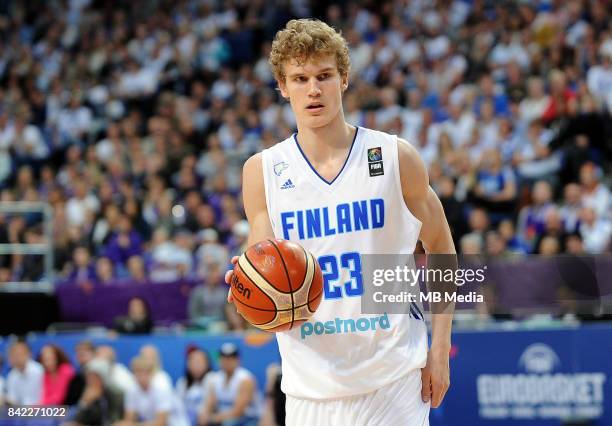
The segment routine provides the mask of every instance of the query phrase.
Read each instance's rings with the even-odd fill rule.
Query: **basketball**
[[[253,325],[263,330],[273,332],[288,330],[308,320],[318,307],[322,297],[322,272],[316,259],[299,244],[281,239],[268,239],[259,242],[248,248],[235,265],[230,285],[236,308],[245,319]]]

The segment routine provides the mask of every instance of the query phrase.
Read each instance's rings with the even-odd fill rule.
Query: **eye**
[[[299,82],[306,82],[307,80],[308,79],[304,76],[299,76],[295,77],[294,81]]]
[[[325,80],[329,78],[330,76],[330,74],[328,73],[323,73],[318,76],[319,80]]]

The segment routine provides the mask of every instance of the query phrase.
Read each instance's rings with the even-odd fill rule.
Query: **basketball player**
[[[364,316],[360,309],[364,283],[360,273],[360,254],[393,253],[412,254],[419,239],[428,253],[456,253],[440,201],[429,186],[427,171],[417,151],[405,141],[391,135],[347,123],[344,118],[342,96],[348,86],[349,60],[347,43],[340,34],[323,22],[303,19],[291,21],[276,34],[269,60],[281,94],[289,102],[296,117],[298,133],[251,158],[244,164],[243,179],[244,208],[250,225],[249,246],[265,238],[282,238],[296,241],[317,256],[324,275],[324,297],[312,319],[289,331],[276,334],[282,358],[282,388],[286,395],[286,424],[291,425],[386,425],[428,425],[429,406],[439,406],[449,386],[450,314],[433,315],[431,347],[428,352],[427,329],[422,319],[404,315]],[[350,323],[367,324],[366,329],[349,327]],[[225,278],[228,284],[232,274],[229,270]]]

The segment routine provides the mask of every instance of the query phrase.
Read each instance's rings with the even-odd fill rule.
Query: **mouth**
[[[306,107],[306,110],[313,112],[316,112],[322,110],[324,106],[320,103],[312,103]]]

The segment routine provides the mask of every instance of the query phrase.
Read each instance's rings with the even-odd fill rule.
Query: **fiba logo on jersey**
[[[367,151],[367,155],[369,171],[369,176],[377,176],[384,175],[384,170],[382,158],[382,147],[376,147],[374,148],[369,148]]]

